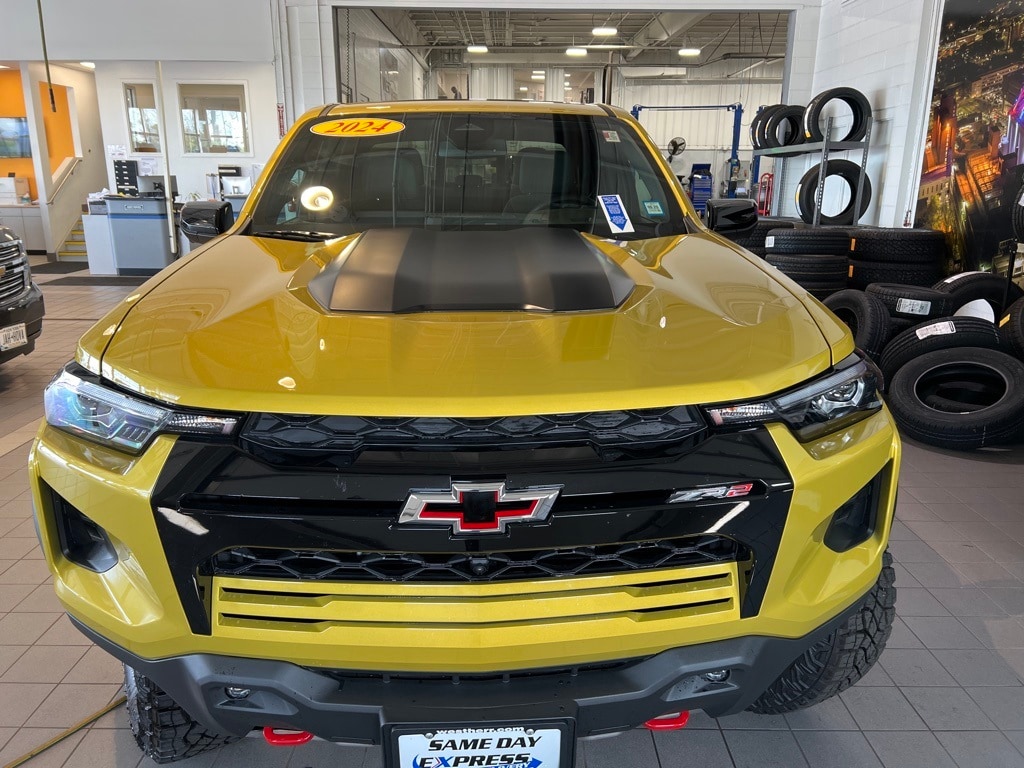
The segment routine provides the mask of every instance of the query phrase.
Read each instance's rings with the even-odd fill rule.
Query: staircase
[[[87,254],[83,226],[81,217],[79,217],[69,233],[68,236],[57,252],[58,261],[68,261],[72,262],[81,261],[87,261]]]

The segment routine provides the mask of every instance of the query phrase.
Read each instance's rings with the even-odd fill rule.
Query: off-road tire
[[[858,347],[874,360],[880,356],[890,338],[890,316],[887,308],[878,298],[864,292],[851,289],[845,289],[830,296],[824,303],[850,330]]]
[[[867,119],[872,113],[871,106],[864,94],[852,87],[837,87],[821,92],[811,99],[804,112],[804,133],[807,141],[820,142],[825,139],[821,117],[821,113],[828,102],[835,99],[845,102],[851,109],[853,120],[845,136],[838,139],[840,141],[860,141],[865,137],[867,129]],[[829,139],[836,140],[834,136]]]
[[[918,356],[902,366],[888,383],[887,402],[902,435],[930,445],[956,450],[971,450],[1014,442],[1024,431],[1024,363],[1001,351],[984,348],[966,347],[932,351]]]
[[[1006,278],[992,273],[976,271],[962,273],[948,277],[932,286],[936,290],[948,293],[957,299],[957,309],[974,300],[983,299],[991,305],[997,317],[1012,304],[1024,297],[1024,291],[1014,283],[1007,283]]]
[[[873,227],[857,227],[851,229],[851,257],[863,262],[886,263],[917,266],[928,265],[940,270],[947,256],[946,234],[938,231],[925,229],[896,229]]]
[[[1024,360],[1024,297],[1014,302],[997,322],[998,330],[1006,348],[1019,359]]]
[[[768,231],[764,244],[768,253],[797,255],[804,254],[819,254],[848,256],[850,251],[850,235],[846,230],[837,228],[801,229],[776,228]]]
[[[994,323],[979,318],[954,316],[926,321],[902,332],[891,339],[880,358],[879,366],[887,383],[902,366],[921,355],[935,350],[965,347],[1000,349],[1003,345]]]
[[[938,265],[924,264],[905,265],[901,263],[871,262],[858,260],[856,249],[851,254],[848,287],[864,290],[870,283],[894,283],[927,287],[932,285],[943,276]]]
[[[834,632],[805,651],[748,709],[758,714],[780,714],[808,707],[832,697],[853,685],[867,673],[876,662],[890,636],[895,613],[896,589],[891,555],[886,551],[883,555],[883,565],[878,580],[856,611]]]
[[[759,217],[753,229],[742,233],[730,234],[723,233],[722,236],[743,247],[763,257],[765,250],[765,239],[773,229],[790,229],[794,227],[795,221],[779,217]]]
[[[953,314],[956,304],[954,298],[948,294],[925,287],[893,283],[872,283],[867,286],[866,292],[875,296],[885,304],[891,316],[910,319],[918,323],[935,318],[947,317]]]
[[[238,740],[238,737],[224,735],[212,732],[196,721],[167,694],[151,680],[125,664],[125,689],[130,727],[137,744],[145,755],[160,765],[192,757],[218,748]]]
[[[828,215],[822,212],[819,216],[819,225],[852,225],[864,215],[871,201],[872,189],[870,178],[865,172],[862,178],[860,166],[850,161],[842,159],[829,159],[824,170],[820,164],[814,166],[805,173],[798,183],[796,191],[796,198],[798,213],[801,219],[808,224],[813,224],[816,207],[816,197],[820,174],[839,177],[848,184],[850,196],[845,207],[833,215]],[[857,189],[861,189],[860,210],[855,213]]]

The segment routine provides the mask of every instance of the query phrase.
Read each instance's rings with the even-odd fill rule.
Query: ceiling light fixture
[[[618,32],[617,28],[613,27],[606,27],[594,27],[591,32],[592,35],[597,36],[615,36]]]
[[[700,48],[680,48],[677,52],[678,55],[684,57],[693,57],[698,56],[702,53]]]
[[[81,66],[90,69],[95,69],[96,65],[94,62],[86,61],[82,61],[78,63]]]
[[[572,57],[583,57],[587,56],[587,49],[580,47],[570,47],[565,50],[565,55]]]
[[[533,70],[531,75],[545,75],[545,71],[543,70]]]
[[[485,45],[469,45],[466,49],[467,52],[473,54],[484,54],[488,52],[488,47]]]
[[[520,92],[526,92],[528,91],[528,87],[526,86],[520,86],[519,89]]]
[[[535,74],[531,75],[531,80],[538,81],[544,81],[545,79],[545,75],[541,74]]]

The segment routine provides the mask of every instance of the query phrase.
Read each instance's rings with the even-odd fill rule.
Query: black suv
[[[44,303],[41,291],[32,280],[27,256],[21,239],[10,229],[0,225],[0,364],[26,353],[33,351],[37,338],[41,335],[44,312]]]

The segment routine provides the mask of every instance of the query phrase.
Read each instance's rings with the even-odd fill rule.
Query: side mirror
[[[738,234],[752,229],[755,225],[758,218],[756,205],[754,201],[746,199],[712,199],[707,201],[707,208],[706,221],[708,228],[715,232],[722,233]]]
[[[190,243],[197,244],[204,243],[226,232],[233,225],[233,214],[229,202],[205,201],[185,203],[180,212],[179,227]]]

